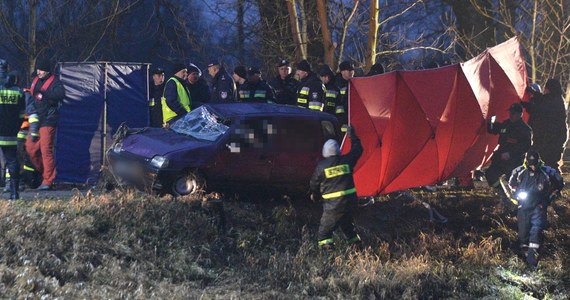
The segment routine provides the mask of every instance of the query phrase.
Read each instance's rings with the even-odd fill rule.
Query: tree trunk
[[[334,62],[334,53],[335,47],[332,41],[330,32],[328,24],[328,17],[326,5],[325,0],[317,0],[317,7],[320,25],[322,34],[324,51],[324,62],[332,68],[334,68],[333,64]]]
[[[378,0],[372,0],[370,6],[370,15],[368,35],[367,52],[365,60],[365,68],[366,72],[370,69],[372,65],[376,63],[377,44],[378,34],[378,19],[379,5]]]
[[[296,0],[287,0],[287,6],[289,14],[289,18],[291,26],[291,30],[296,47],[296,54],[297,60],[306,59],[307,55],[304,45],[301,32],[299,26],[299,17],[297,11],[296,4]]]

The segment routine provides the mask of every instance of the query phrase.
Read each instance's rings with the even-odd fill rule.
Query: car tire
[[[196,194],[204,190],[205,182],[203,177],[199,175],[194,172],[188,172],[187,174],[176,178],[172,184],[172,193],[176,196],[183,196],[187,195]]]

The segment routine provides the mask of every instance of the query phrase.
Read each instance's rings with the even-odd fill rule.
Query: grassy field
[[[344,244],[342,235],[336,236],[337,250],[327,255],[318,250],[315,239],[320,211],[319,205],[300,200],[272,199],[251,196],[227,197],[224,204],[225,226],[215,205],[197,198],[158,198],[135,192],[116,191],[99,195],[78,193],[69,199],[0,202],[0,299],[534,299],[568,299],[570,294],[570,208],[567,191],[549,210],[549,223],[538,272],[530,272],[521,257],[517,256],[516,223],[515,215],[496,208],[498,202],[487,188],[470,192],[439,191],[435,192],[413,192],[414,197],[428,202],[450,221],[445,224],[430,221],[428,211],[420,202],[404,197],[379,197],[376,204],[358,210],[356,220],[365,248],[354,252]]]

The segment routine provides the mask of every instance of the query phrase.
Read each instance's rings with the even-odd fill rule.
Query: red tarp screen
[[[489,49],[467,62],[435,69],[416,71],[397,71],[374,76],[351,79],[349,90],[349,108],[350,122],[357,132],[363,144],[364,152],[355,169],[355,182],[359,196],[368,196],[437,183],[452,177],[466,174],[485,165],[497,144],[497,136],[486,133],[486,120],[495,114],[499,121],[508,118],[508,107],[523,98],[527,77],[525,64],[517,37]],[[349,143],[344,143],[343,152],[349,151]]]

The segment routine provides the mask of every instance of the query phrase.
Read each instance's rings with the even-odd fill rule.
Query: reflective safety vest
[[[165,88],[169,81],[173,80],[177,87],[178,100],[187,113],[191,110],[190,104],[190,99],[186,90],[182,83],[175,79],[171,77],[165,85]],[[163,116],[163,123],[165,123],[177,116],[177,113],[172,110],[168,105],[166,101],[165,95],[166,87],[163,92],[163,95],[161,99],[161,104]]]

